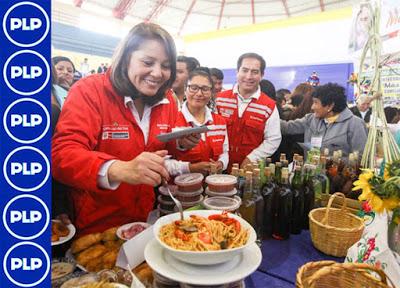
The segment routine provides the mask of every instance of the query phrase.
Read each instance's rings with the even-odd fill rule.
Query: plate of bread
[[[51,236],[51,245],[54,246],[62,244],[72,239],[76,232],[76,230],[73,224],[70,224],[66,225],[59,220],[55,220],[53,219],[51,223],[52,227],[51,228],[52,233]]]
[[[119,239],[116,234],[117,228],[119,227],[113,227],[101,233],[94,233],[85,235],[73,240],[71,247],[66,253],[66,258],[74,259],[77,263],[77,267],[85,271],[93,272],[97,272],[104,269],[112,269],[115,265],[119,250],[124,241]]]

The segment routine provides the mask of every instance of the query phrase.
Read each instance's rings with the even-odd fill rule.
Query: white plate
[[[259,266],[261,264],[262,256],[260,248],[254,243],[249,246],[240,254],[236,256],[231,260],[222,264],[210,265],[195,265],[186,263],[179,260],[170,255],[158,242],[155,238],[147,244],[144,252],[146,261],[152,269],[163,276],[175,281],[189,284],[210,286],[211,285],[218,285],[235,282],[245,278],[256,270]]]
[[[72,239],[76,232],[76,229],[74,225],[72,224],[67,225],[67,226],[69,230],[69,234],[68,235],[64,237],[60,237],[59,241],[51,242],[51,246],[54,246],[62,244]],[[60,222],[60,220],[51,220],[55,222]]]
[[[116,234],[120,239],[126,241],[132,239],[133,237],[129,239],[122,236],[122,231],[131,227],[132,225],[137,224],[138,224],[144,227],[145,229],[151,226],[150,224],[143,222],[133,222],[131,223],[125,224],[121,226],[117,229]],[[137,235],[138,235],[137,233],[134,237]]]

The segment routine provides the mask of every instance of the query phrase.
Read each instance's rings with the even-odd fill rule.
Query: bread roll
[[[101,241],[101,233],[95,233],[93,234],[89,234],[79,238],[79,239],[74,240],[71,246],[71,250],[73,254],[77,253]]]
[[[108,229],[102,233],[102,241],[114,241],[118,239],[116,233],[118,227],[113,227]]]
[[[101,257],[107,250],[105,246],[101,244],[97,244],[83,251],[77,255],[76,259],[78,263],[84,266],[86,266],[87,263],[93,259],[97,258],[101,258]]]

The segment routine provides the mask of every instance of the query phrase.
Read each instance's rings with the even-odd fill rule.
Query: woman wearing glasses
[[[210,74],[206,68],[198,68],[190,73],[185,93],[187,99],[183,104],[182,109],[179,113],[175,130],[183,129],[181,127],[195,127],[204,125],[208,125],[209,131],[201,135],[200,143],[192,149],[188,151],[184,151],[176,150],[174,154],[175,158],[182,161],[186,161],[187,168],[191,172],[199,172],[207,175],[211,171],[211,166],[215,165],[218,171],[225,170],[229,162],[228,147],[228,139],[225,120],[220,116],[211,112],[207,105],[212,97],[213,89],[213,82]]]

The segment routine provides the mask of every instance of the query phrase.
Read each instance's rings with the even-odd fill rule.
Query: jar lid
[[[216,174],[208,176],[207,175],[205,182],[210,185],[221,186],[230,185],[234,185],[237,183],[237,179],[236,177],[232,175],[222,174]]]
[[[196,191],[190,192],[186,192],[177,190],[177,192],[173,195],[176,196],[188,196],[186,197],[195,196],[202,194],[203,190],[203,188],[201,188]]]
[[[192,185],[197,184],[203,180],[204,178],[204,176],[200,173],[191,173],[182,175],[176,177],[174,181],[176,185],[183,186],[188,186]]]
[[[240,197],[236,196],[233,198],[222,196],[216,196],[214,197],[208,197],[203,201],[203,205],[209,210],[220,210],[233,211],[237,210],[240,206],[241,205],[241,201]]]
[[[161,194],[165,196],[169,196],[169,194],[165,187],[164,186],[160,186],[158,189]],[[175,185],[169,185],[168,183],[168,186],[172,194],[175,195],[176,191],[177,193],[177,188],[179,188]]]
[[[171,201],[167,201],[162,199],[161,195],[159,195],[157,199],[159,203],[166,205],[170,205],[175,204],[171,198]]]
[[[202,203],[204,199],[204,197],[205,196],[201,195],[199,200],[190,202],[180,201],[182,205],[183,207],[184,205],[184,209],[185,210]],[[174,207],[174,212],[179,212],[179,210],[177,206]],[[185,208],[185,207],[189,207],[187,208]]]
[[[206,187],[205,192],[207,195],[212,196],[223,196],[227,197],[236,195],[237,193],[237,189],[235,188],[232,190],[228,192],[216,192],[210,191],[208,187]]]
[[[176,212],[173,210],[165,210],[161,208],[160,209],[160,204],[158,204],[157,209],[161,212],[165,214],[171,214]]]

